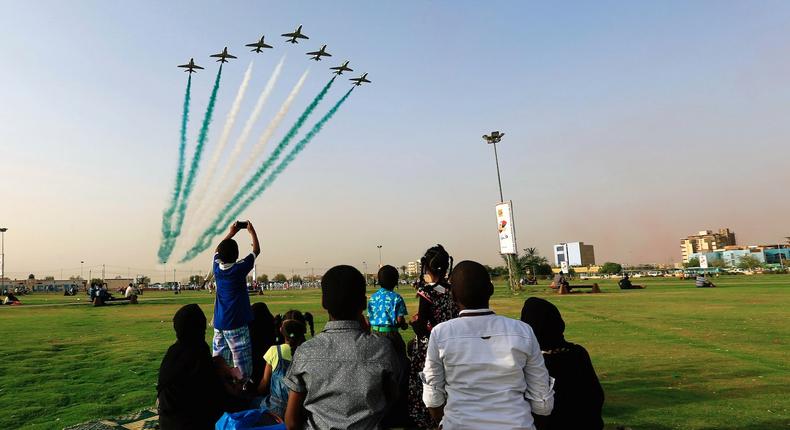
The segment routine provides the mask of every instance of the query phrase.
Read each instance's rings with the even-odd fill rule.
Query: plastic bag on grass
[[[215,430],[285,430],[286,428],[283,422],[280,418],[266,410],[255,409],[231,413],[224,413],[217,422],[215,426]]]

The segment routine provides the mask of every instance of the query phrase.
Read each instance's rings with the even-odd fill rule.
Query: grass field
[[[498,313],[518,318],[524,299],[531,295],[549,298],[561,309],[567,325],[566,338],[587,347],[606,393],[604,412],[607,430],[626,425],[634,429],[730,429],[749,430],[788,429],[790,425],[790,357],[788,316],[790,312],[790,276],[719,277],[716,289],[695,289],[692,282],[673,279],[638,279],[649,288],[642,290],[621,291],[610,281],[601,282],[603,294],[554,295],[544,284],[514,296],[499,286],[492,305]],[[175,297],[172,293],[145,293],[140,304],[93,308],[71,297],[41,294],[23,297],[24,307],[0,307],[0,326],[4,335],[0,348],[0,429],[54,429],[97,418],[114,416],[154,405],[158,366],[166,349],[174,340],[171,317],[181,304],[198,303],[209,316],[214,298],[204,292],[187,292]],[[252,297],[253,301],[265,300],[275,314],[293,308],[314,313],[319,331],[327,319],[321,307],[319,290],[274,292]],[[401,289],[411,312],[417,307],[410,289]]]

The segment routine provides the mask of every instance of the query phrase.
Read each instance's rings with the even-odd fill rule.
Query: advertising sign
[[[701,254],[699,257],[699,261],[700,267],[701,268],[707,269],[709,267],[708,264],[707,256],[705,254]]]
[[[515,231],[513,223],[512,205],[511,201],[496,204],[497,224],[497,228],[499,237],[500,249],[500,254],[517,254],[517,248],[515,236]]]
[[[567,261],[563,261],[562,263],[561,261],[561,273],[568,274],[569,274],[569,267]]]

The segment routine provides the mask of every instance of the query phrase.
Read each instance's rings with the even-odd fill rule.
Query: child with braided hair
[[[304,315],[296,310],[290,310],[284,315],[280,330],[284,343],[280,345],[271,346],[264,355],[265,367],[258,390],[258,394],[266,396],[261,406],[265,407],[272,413],[283,419],[288,399],[288,389],[283,380],[290,366],[293,355],[298,347],[305,342],[306,327]]]
[[[452,298],[450,287],[447,276],[452,269],[452,258],[446,250],[440,244],[428,249],[421,259],[421,273],[417,285],[417,295],[419,302],[418,313],[413,317],[411,325],[415,333],[415,338],[409,345],[410,366],[409,379],[409,413],[416,426],[420,428],[435,428],[437,425],[431,417],[422,399],[423,384],[420,375],[424,367],[430,333],[434,326],[458,316],[458,309]]]

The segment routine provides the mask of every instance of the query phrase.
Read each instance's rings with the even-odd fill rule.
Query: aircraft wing
[[[221,58],[223,57],[223,54],[221,53],[217,54],[210,55],[210,57],[214,57]]]
[[[238,57],[228,54],[226,54],[225,57],[228,58],[235,59]]]
[[[192,65],[192,68],[197,69],[204,69],[203,67],[195,65]]]
[[[257,47],[260,45],[257,43],[250,43],[252,44],[247,44],[244,46],[249,47]]]

